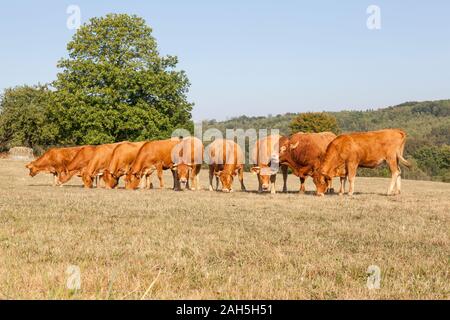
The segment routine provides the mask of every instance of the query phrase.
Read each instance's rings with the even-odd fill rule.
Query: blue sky
[[[450,99],[450,2],[445,0],[423,1],[390,0],[300,1],[229,0],[225,1],[99,1],[44,1],[18,1],[3,3],[0,9],[0,89],[21,84],[47,83],[56,78],[56,62],[66,55],[66,45],[75,32],[66,28],[67,6],[73,4],[80,6],[83,23],[93,16],[101,16],[111,12],[136,14],[145,18],[154,31],[161,53],[177,55],[180,61],[179,67],[187,72],[192,84],[188,99],[195,102],[194,119],[223,119],[239,115],[263,115],[290,112],[378,108],[414,100]],[[370,4],[381,8],[381,30],[369,30],[365,23],[369,16],[365,11]]]

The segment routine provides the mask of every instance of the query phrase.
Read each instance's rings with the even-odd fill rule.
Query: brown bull
[[[104,171],[108,166],[110,162],[114,149],[118,146],[124,142],[119,143],[100,145],[96,147],[93,157],[85,168],[82,173],[82,177],[83,183],[85,188],[92,188],[94,179],[98,176],[103,176]]]
[[[199,179],[199,174],[203,161],[204,147],[202,142],[198,138],[192,137],[185,137],[172,151],[172,158],[174,163],[172,170],[176,170],[176,176],[179,187],[184,186],[189,189],[191,185],[191,190],[200,190]],[[191,184],[189,184],[189,180],[191,180]]]
[[[305,193],[305,181],[308,176],[313,176],[313,174],[320,166],[320,161],[326,151],[328,144],[336,138],[336,135],[330,132],[324,132],[322,133],[297,133],[291,136],[288,140],[284,140],[280,149],[280,163],[287,165],[291,168],[294,174],[300,178],[300,193]],[[331,183],[327,186],[331,188]]]
[[[68,182],[74,175],[82,176],[83,171],[88,165],[90,161],[93,157],[97,146],[93,146],[87,145],[89,146],[83,146],[72,160],[67,166],[65,171],[62,172],[59,178],[60,183],[64,184]]]
[[[68,165],[82,147],[70,147],[68,148],[53,148],[44,153],[41,157],[27,164],[26,166],[30,171],[29,173],[32,178],[40,172],[45,172],[50,173],[54,175],[54,186],[59,185],[59,178],[62,172],[65,172]]]
[[[270,135],[272,136],[264,137],[257,141],[252,151],[251,160],[257,166],[251,167],[251,172],[257,174],[259,186],[258,191],[261,192],[269,190],[272,194],[276,194],[275,184],[279,165],[283,174],[283,192],[287,192],[287,181],[288,169],[287,165],[280,165],[279,159],[280,145],[283,145],[288,139],[287,137],[283,137],[279,135]]]
[[[180,142],[180,138],[147,142],[143,145],[125,178],[126,186],[125,184],[126,189],[133,190],[138,188],[142,178],[148,179],[156,169],[160,184],[160,188],[164,188],[163,171],[164,170],[172,169],[174,164],[172,158],[172,149]],[[175,172],[176,171],[172,170],[174,181],[174,189],[178,188],[176,181]],[[147,188],[151,185],[147,183]]]
[[[116,147],[113,152],[108,166],[104,171],[104,177],[105,185],[107,189],[113,189],[118,185],[120,177],[124,176],[130,169],[132,164],[136,158],[140,149],[147,142],[124,142]]]
[[[340,194],[345,193],[345,182],[347,177],[350,183],[349,190],[349,195],[353,195],[354,191],[354,183],[358,167],[369,168],[374,168],[386,162],[388,165],[392,175],[391,182],[388,191],[388,195],[392,195],[395,187],[395,194],[401,193],[401,171],[399,165],[400,163],[408,167],[411,165],[403,158],[403,153],[406,140],[406,133],[398,129],[387,129],[383,130],[361,133],[353,133],[341,135],[331,142],[327,150],[321,165],[314,177],[314,181],[317,188],[317,195],[323,196],[327,183],[334,177],[341,176],[341,183]]]
[[[238,175],[242,191],[246,191],[243,179],[244,167],[244,156],[242,151],[238,144],[233,141],[229,140],[216,139],[209,145],[207,150],[209,167],[209,189],[213,191],[212,181],[215,174],[216,178],[216,191],[218,188],[219,179],[220,180],[223,192],[233,192],[232,185],[234,176]]]

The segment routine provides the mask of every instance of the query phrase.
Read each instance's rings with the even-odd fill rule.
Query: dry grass
[[[382,194],[388,187],[387,179],[359,178],[356,183],[357,193],[354,197],[328,196],[322,199],[296,193],[298,180],[290,176],[289,187],[292,193],[276,195],[238,192],[231,194],[203,191],[174,192],[170,190],[131,191],[119,190],[83,190],[79,179],[62,188],[52,188],[50,176],[28,177],[23,163],[0,159],[0,298],[89,299],[167,299],[175,298],[196,299],[263,299],[267,298],[282,299],[386,299],[448,299],[450,291],[449,255],[450,251],[450,184],[404,181],[404,195],[397,197],[387,197]],[[77,265],[81,268],[82,290],[74,293],[66,288],[66,270],[69,265]],[[368,265],[378,265],[382,271],[381,290],[369,290],[366,286]],[[246,181],[249,189],[256,190],[256,177],[248,175]],[[207,172],[202,171],[202,185],[206,188]],[[167,186],[171,186],[171,178],[166,177]]]

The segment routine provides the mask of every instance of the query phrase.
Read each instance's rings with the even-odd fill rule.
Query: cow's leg
[[[146,189],[150,190],[153,189],[153,184],[151,180],[151,176],[152,172],[153,171],[148,172],[144,175],[145,177],[145,181]]]
[[[58,184],[58,177],[56,173],[53,173],[53,187],[56,187]]]
[[[283,193],[286,193],[287,191],[287,185],[288,171],[288,167],[286,166],[281,166],[282,173],[283,177]]]
[[[106,187],[106,183],[104,179],[104,175],[102,175],[98,176],[98,178],[99,182],[97,188],[104,188]]]
[[[176,170],[171,170],[173,178],[173,190],[177,191],[181,190],[181,188]]]
[[[98,177],[96,174],[95,179],[95,187],[98,188],[99,184]]]
[[[333,186],[332,188],[333,182],[331,178],[328,182],[328,189],[327,191],[329,194],[333,194],[334,192]]]
[[[340,177],[340,186],[339,195],[342,196],[345,192],[345,187],[347,179],[347,177]]]
[[[347,168],[347,172],[350,186],[349,187],[349,191],[348,195],[351,196],[353,196],[354,192],[355,180],[357,172],[357,166],[350,166]]]
[[[301,183],[299,192],[301,193],[299,194],[304,194],[306,190],[305,186],[305,182],[306,178],[304,177],[300,177],[300,181]]]
[[[271,194],[276,194],[276,174],[275,174],[270,177],[271,187],[270,185],[271,190]]]
[[[200,180],[199,173],[197,173],[196,176],[196,190],[201,190],[200,184]]]
[[[163,189],[164,187],[163,170],[162,164],[158,164],[156,170],[157,170],[157,174],[160,184],[160,189]]]
[[[191,176],[192,175],[188,173],[188,175],[186,185],[186,190],[190,190],[190,187],[192,183],[190,182]]]
[[[193,190],[200,190],[200,185],[199,176],[201,168],[201,165],[197,165],[192,169],[193,175],[192,180],[193,186]]]
[[[387,194],[388,196],[393,195],[393,192],[394,188],[396,185],[398,178],[400,175],[399,169],[398,168],[398,164],[396,158],[392,159],[389,159],[385,161],[387,162],[391,172],[391,180],[389,188]]]
[[[401,170],[402,169],[398,168],[399,172],[396,183],[396,188],[395,193],[396,195],[401,194]]]
[[[210,165],[209,168],[209,191],[213,191],[214,189],[213,190],[213,186],[212,182],[213,184],[214,172],[214,166]]]
[[[246,191],[246,188],[244,184],[244,170],[243,166],[239,169],[238,170],[238,176],[240,183],[241,187],[241,191]]]
[[[261,181],[260,174],[257,174],[258,184],[258,193],[262,193],[263,191]]]

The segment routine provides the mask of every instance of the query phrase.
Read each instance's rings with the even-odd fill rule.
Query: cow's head
[[[180,183],[184,188],[188,182],[190,174],[193,168],[193,164],[187,164],[183,162],[176,164],[171,168],[177,173],[177,178]]]
[[[313,174],[313,180],[316,186],[316,195],[318,196],[322,196],[326,193],[329,186],[330,185],[331,177],[316,170]]]
[[[223,170],[221,171],[216,171],[214,174],[219,178],[222,185],[222,191],[225,192],[231,192],[233,191],[232,186],[234,177],[237,173],[236,171],[231,173],[227,171]]]
[[[108,189],[113,189],[117,186],[119,182],[119,178],[117,177],[108,170],[105,170],[104,173],[103,178],[105,182],[105,188]]]
[[[141,174],[137,172],[134,172],[130,171],[126,174],[125,179],[125,188],[128,190],[134,190],[138,188],[141,180]]]
[[[295,144],[291,144],[288,139],[282,144],[280,146],[279,155],[279,159],[280,163],[285,163],[287,162],[291,151],[295,150],[299,145],[299,144],[298,140]]]
[[[251,172],[258,175],[259,182],[261,185],[263,191],[268,191],[270,188],[271,178],[276,172],[266,165],[262,165],[260,166],[256,166],[251,168]]]
[[[25,167],[28,169],[29,169],[29,175],[32,177],[34,177],[39,171],[35,165],[34,166],[33,162],[28,163]]]

